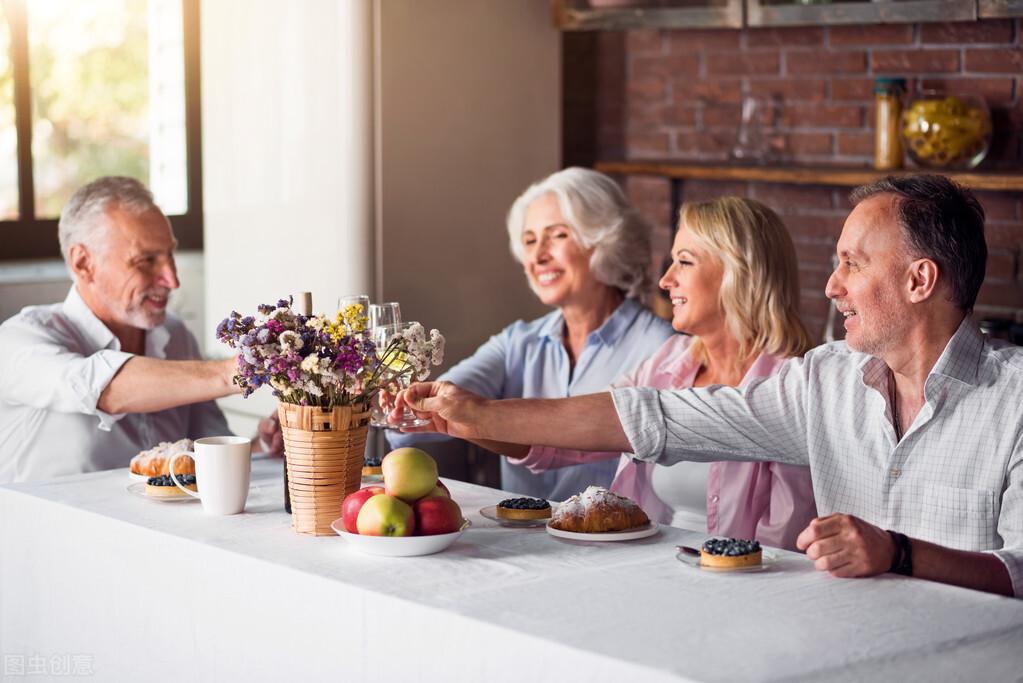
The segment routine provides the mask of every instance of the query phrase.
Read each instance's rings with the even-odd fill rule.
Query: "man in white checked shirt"
[[[940,175],[889,179],[857,189],[837,249],[840,262],[825,290],[845,318],[846,340],[821,347],[788,362],[779,374],[743,389],[720,387],[675,391],[632,388],[560,400],[485,401],[445,383],[416,385],[402,398],[434,419],[434,428],[459,436],[591,450],[618,450],[634,453],[636,458],[668,465],[683,460],[769,460],[810,466],[819,516],[800,534],[797,543],[820,569],[840,577],[872,576],[889,571],[1005,595],[1023,596],[1023,350],[989,343],[969,316],[984,276],[987,252],[983,234],[984,212],[971,193]]]

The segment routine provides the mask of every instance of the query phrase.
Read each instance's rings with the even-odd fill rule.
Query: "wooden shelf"
[[[866,184],[890,175],[901,176],[928,172],[941,173],[937,170],[907,169],[892,171],[879,171],[871,168],[855,167],[791,165],[779,166],[751,166],[669,161],[601,161],[594,166],[603,173],[623,175],[649,175],[678,180],[756,181],[806,185],[845,186],[850,187]],[[1023,172],[972,171],[942,173],[957,182],[975,190],[1023,191]]]
[[[594,8],[588,0],[551,0],[555,26],[564,31],[651,29],[687,29],[713,27],[738,28],[757,26],[829,25],[972,21],[983,18],[1023,16],[1023,0],[856,0],[848,2],[778,2],[774,0],[707,0],[680,7],[661,7],[656,0],[638,1],[634,3],[604,3]]]
[[[746,0],[746,18],[748,26],[829,25],[854,24],[909,23],[948,21],[973,21],[978,18],[976,2],[965,0],[860,0],[852,2],[809,4],[772,2],[768,0]]]
[[[636,6],[604,7],[592,8],[586,0],[551,0],[555,26],[564,31],[621,30],[653,28],[674,29],[684,29],[718,27],[739,29],[743,27],[743,0],[708,1],[705,6],[679,7]]]

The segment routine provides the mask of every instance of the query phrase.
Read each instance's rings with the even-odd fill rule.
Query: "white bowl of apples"
[[[437,553],[451,546],[470,525],[456,502],[451,499],[449,491],[438,478],[436,462],[426,452],[413,448],[400,448],[390,453],[382,460],[383,486],[368,486],[346,497],[342,505],[342,516],[331,524],[335,532],[358,550],[368,554],[397,557],[417,556]]]

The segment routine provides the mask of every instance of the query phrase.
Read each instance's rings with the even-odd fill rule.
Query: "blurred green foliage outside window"
[[[35,219],[54,219],[75,189],[101,175],[125,175],[134,177],[149,185],[166,215],[184,214],[188,209],[182,0],[2,0],[8,19],[20,12],[21,22],[3,20],[0,35],[0,220],[16,220],[27,213],[18,203],[17,144],[29,144],[16,138],[14,72],[12,65],[11,30],[27,32],[27,69],[31,108],[31,167]]]

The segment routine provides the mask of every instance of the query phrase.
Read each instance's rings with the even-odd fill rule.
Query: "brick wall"
[[[744,95],[771,104],[761,112],[781,155],[781,161],[870,165],[873,152],[873,78],[879,75],[906,76],[911,93],[926,89],[981,94],[991,106],[995,131],[992,149],[982,168],[1019,168],[1023,157],[1023,44],[1020,21],[992,20],[960,23],[727,30],[655,30],[565,35],[565,161],[589,165],[600,159],[726,160],[735,144]],[[735,194],[757,198],[778,211],[788,224],[800,255],[803,315],[814,334],[822,335],[828,307],[823,295],[834,245],[849,208],[846,189],[761,183],[687,182],[684,200]],[[977,317],[1008,317],[1023,322],[1020,252],[1023,244],[1023,193],[978,193],[988,213],[989,274],[978,304]],[[632,200],[657,224],[654,262],[660,264],[669,242],[669,183],[660,179],[632,177],[625,182]]]

